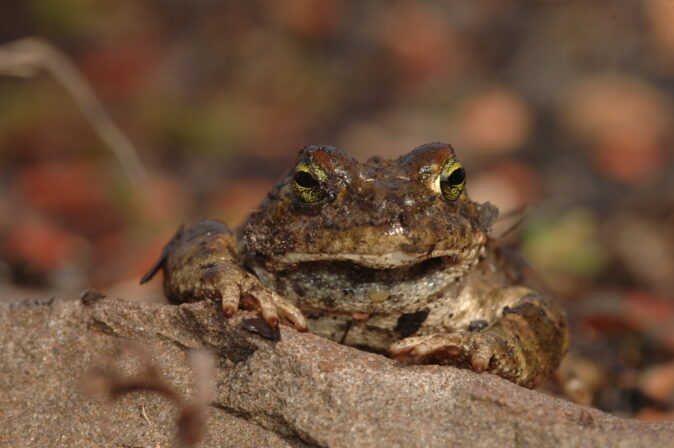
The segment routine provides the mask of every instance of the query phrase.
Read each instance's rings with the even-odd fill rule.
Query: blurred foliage
[[[598,237],[596,217],[588,210],[582,209],[570,211],[560,217],[536,217],[526,224],[525,236],[522,247],[530,262],[547,275],[547,282],[555,289],[564,289],[565,285],[569,283],[569,276],[592,279],[601,271],[605,264],[605,254]]]
[[[151,178],[141,190],[135,188],[60,85],[47,76],[28,79],[0,78],[0,292],[4,300],[40,295],[75,296],[76,291],[94,285],[112,295],[149,300],[160,297],[159,283],[138,289],[137,280],[178,225],[211,216],[236,224],[258,203],[305,143],[333,143],[362,160],[375,154],[394,158],[427,141],[445,141],[454,145],[468,172],[468,191],[475,200],[493,202],[504,212],[535,206],[533,213],[508,239],[521,244],[538,272],[567,305],[579,354],[597,363],[604,372],[595,402],[605,409],[650,420],[673,418],[674,392],[674,150],[674,2],[667,0],[558,1],[520,0],[359,2],[343,0],[160,1],[102,0],[28,0],[0,5],[0,43],[32,35],[42,36],[70,56],[92,85],[114,119],[137,146]]]

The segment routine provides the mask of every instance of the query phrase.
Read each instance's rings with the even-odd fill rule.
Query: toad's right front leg
[[[300,331],[307,331],[306,321],[300,310],[275,292],[261,284],[258,278],[244,269],[238,261],[235,252],[235,239],[232,233],[223,222],[215,221],[204,221],[185,230],[181,227],[165,247],[158,261],[141,280],[141,284],[149,281],[159,269],[163,269],[165,294],[169,300],[176,303],[191,302],[207,299],[220,301],[225,315],[229,317],[235,313],[241,302],[245,307],[258,310],[270,327],[276,327],[281,317],[287,319]]]

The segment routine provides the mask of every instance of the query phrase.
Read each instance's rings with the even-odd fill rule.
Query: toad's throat
[[[301,263],[278,275],[265,269],[258,265],[254,269],[262,281],[304,309],[314,309],[344,313],[408,312],[411,307],[420,306],[431,301],[433,297],[452,285],[469,270],[470,266],[462,262],[454,264],[444,256],[427,259],[409,266],[390,269],[382,269],[367,267],[348,261],[317,261]]]

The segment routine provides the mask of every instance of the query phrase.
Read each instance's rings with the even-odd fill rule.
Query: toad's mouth
[[[288,252],[276,258],[276,261],[289,266],[304,263],[332,261],[339,262],[348,262],[368,268],[380,270],[387,270],[407,268],[431,259],[442,259],[454,263],[458,262],[467,258],[472,259],[477,255],[478,247],[470,247],[462,249],[433,250],[429,252],[419,252],[415,253],[398,250],[386,253],[376,254],[348,253],[324,253],[318,254],[294,252]]]

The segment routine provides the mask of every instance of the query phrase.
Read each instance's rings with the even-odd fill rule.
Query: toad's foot
[[[279,325],[280,317],[286,318],[298,331],[307,331],[306,321],[301,311],[294,305],[272,290],[262,285],[258,279],[251,274],[239,271],[236,275],[231,275],[226,268],[215,275],[221,278],[215,280],[214,285],[221,297],[222,309],[227,317],[231,317],[236,312],[241,301],[242,308],[259,311],[270,327],[274,328]]]
[[[559,364],[568,347],[568,335],[564,315],[555,303],[525,288],[510,287],[497,291],[504,297],[512,296],[511,306],[505,306],[501,317],[489,327],[481,331],[460,331],[452,333],[438,333],[407,338],[390,345],[389,350],[394,359],[411,363],[437,363],[472,369],[477,372],[486,371],[500,376],[519,385],[532,388],[541,383]]]
[[[510,370],[508,359],[512,354],[512,350],[509,349],[507,341],[497,335],[489,333],[479,333],[466,331],[456,333],[436,334],[406,338],[391,345],[389,351],[394,359],[413,364],[427,364],[436,363],[454,365],[458,367],[470,368],[476,372],[488,371],[503,376]]]
[[[215,221],[205,221],[187,229],[180,228],[165,247],[159,259],[141,281],[143,283],[150,280],[157,271],[164,270],[164,286],[167,297],[173,302],[178,303],[205,300],[219,301],[226,316],[231,317],[240,306],[258,311],[272,328],[276,328],[283,317],[299,331],[307,331],[306,321],[301,311],[295,306],[273,291],[262,284],[259,279],[244,269],[237,260],[234,248],[235,242],[233,235],[223,223]]]

